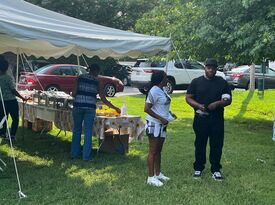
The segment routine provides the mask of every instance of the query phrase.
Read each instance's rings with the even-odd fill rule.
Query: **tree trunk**
[[[250,67],[250,80],[249,89],[250,91],[254,91],[255,89],[255,64],[253,63]]]

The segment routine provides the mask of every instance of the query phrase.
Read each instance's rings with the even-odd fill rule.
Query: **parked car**
[[[224,65],[223,70],[225,72],[226,72],[230,71],[235,68],[236,68],[236,64],[231,62],[228,62]]]
[[[146,59],[138,59],[136,63],[132,69],[131,78],[131,87],[137,87],[141,93],[145,94],[148,90],[151,78],[152,73],[157,71],[162,70],[166,72],[168,77],[167,90],[168,93],[172,93],[174,89],[175,90],[182,89],[186,89],[193,79],[198,77],[204,75],[205,71],[204,70],[204,65],[201,63],[196,61],[182,60],[177,60],[166,62],[165,61],[159,62],[151,62]],[[217,71],[217,75],[223,77],[225,80],[225,75],[221,72]]]
[[[104,70],[104,75],[118,78],[119,79],[123,82],[124,85],[130,85],[131,81],[130,80],[130,75],[132,70],[130,66],[123,65],[119,64],[117,64],[109,68]]]
[[[226,80],[236,88],[242,88],[247,89],[249,88],[250,78],[250,66],[246,65],[245,65],[232,69],[233,70],[227,72],[226,75]],[[256,65],[255,68],[255,87],[257,88],[258,79],[263,79],[264,76],[265,82],[265,88],[275,88],[275,70],[270,68],[267,68],[265,74],[262,73],[261,67],[260,65]]]
[[[26,62],[25,60],[24,65],[20,65],[20,72],[31,72],[39,69],[40,68],[50,64],[50,62],[46,60],[29,60]]]
[[[19,81],[18,90],[24,90],[28,89],[31,90],[35,89],[37,90],[60,91],[58,90],[68,93],[72,92],[73,87],[75,79],[78,75],[87,73],[86,68],[81,66],[69,64],[54,64],[45,66],[37,70],[32,73],[30,72],[26,72],[21,75]],[[105,94],[109,97],[113,97],[116,92],[123,92],[124,86],[122,82],[118,79],[113,77],[102,76],[98,76],[99,80],[103,85]]]

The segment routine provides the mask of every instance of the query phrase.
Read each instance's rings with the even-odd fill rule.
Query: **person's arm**
[[[14,95],[19,98],[23,101],[27,101],[28,99],[29,98],[24,98],[24,97],[19,94],[21,93],[18,93],[17,89],[16,91],[16,86],[14,81],[10,75],[8,81],[8,86],[12,93]]]
[[[192,94],[186,94],[186,102],[192,107],[196,110],[198,110],[198,109],[204,112],[206,111],[206,109],[204,105],[199,103],[194,99],[194,95]]]
[[[169,112],[174,119],[177,119],[176,113],[175,115],[173,112],[169,111]]]
[[[197,79],[194,79],[190,84],[187,89],[187,91],[186,98],[185,98],[187,103],[196,110],[198,110],[198,109],[204,112],[206,111],[206,108],[204,104],[202,104],[198,103],[195,99],[195,95],[197,88]]]
[[[115,110],[117,111],[115,112],[121,113],[121,111],[118,107],[114,106],[111,102],[107,100],[105,95],[104,90],[99,80],[99,86],[98,90],[99,96],[102,102],[109,107]]]
[[[214,110],[218,108],[219,107],[225,107],[231,104],[232,100],[233,99],[224,98],[226,99],[222,99],[218,101],[216,101],[208,105],[208,109],[210,110]]]
[[[225,107],[231,104],[232,102],[232,96],[230,87],[228,83],[226,82],[225,81],[224,87],[222,91],[223,95],[221,96],[221,100],[219,100],[208,105],[208,109],[210,110],[214,110],[220,107]]]
[[[19,94],[21,93],[18,93],[18,91],[14,89],[12,89],[12,93],[17,97],[19,98],[23,101],[27,101],[28,99],[29,98],[24,98],[24,97]]]
[[[74,85],[72,91],[72,97],[75,97],[76,95],[78,85],[78,81],[79,77],[77,77],[74,83]]]
[[[153,104],[145,102],[147,103],[145,103],[144,112],[145,112],[151,116],[161,121],[162,124],[164,125],[168,124],[168,121],[157,114],[151,109],[153,105]]]

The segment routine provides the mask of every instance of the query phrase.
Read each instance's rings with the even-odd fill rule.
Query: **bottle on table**
[[[124,116],[128,115],[127,114],[127,108],[126,103],[124,100],[121,107],[121,114],[119,115]]]

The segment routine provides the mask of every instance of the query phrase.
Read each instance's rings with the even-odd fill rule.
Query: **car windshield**
[[[35,71],[34,72],[34,73],[39,74],[45,74],[47,71],[51,66],[52,65],[47,65],[43,67],[42,67]]]
[[[151,63],[151,67],[165,67],[166,63],[165,61],[161,61],[159,62],[153,62]]]
[[[151,62],[147,60],[143,60],[144,59],[140,60],[137,60],[137,61],[133,67],[164,67],[166,66],[166,62],[164,61],[155,61]]]
[[[275,76],[275,70],[271,68],[268,69],[268,74],[273,75],[271,76]]]
[[[240,66],[236,68],[234,68],[230,71],[235,72],[244,72],[248,70],[249,68],[249,66],[245,65],[247,66]]]

